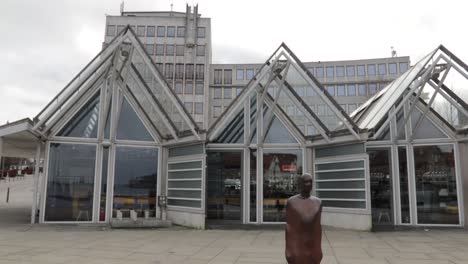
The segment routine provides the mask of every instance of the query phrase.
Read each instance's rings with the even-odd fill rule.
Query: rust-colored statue
[[[310,195],[312,188],[312,176],[306,173],[299,177],[299,184],[300,194],[290,197],[288,200],[286,208],[287,221],[286,230],[286,259],[289,264],[319,264],[322,258],[321,241],[322,234],[321,225],[321,201],[316,197]]]

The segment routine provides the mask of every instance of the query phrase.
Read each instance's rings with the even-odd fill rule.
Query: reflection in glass
[[[156,207],[156,187],[157,181],[158,153],[157,149],[131,147],[117,147],[115,157],[114,187],[113,208],[113,217],[116,217],[116,211],[122,212],[123,217],[130,217],[130,211],[134,209],[139,217],[144,217],[146,213],[150,217],[155,217]]]
[[[207,152],[207,159],[207,218],[215,220],[232,220],[241,221],[241,195],[242,191],[241,176],[241,163],[242,157],[241,152]]]
[[[126,99],[124,98],[121,109],[116,134],[117,139],[124,140],[151,141],[154,141],[150,134]]]
[[[455,172],[454,153],[453,145],[440,145],[436,146],[414,146],[416,189],[417,211],[418,219],[418,224],[459,224],[459,212],[457,196],[457,189]]]
[[[280,122],[278,118],[274,117],[273,118],[270,127],[264,127],[265,130],[266,128],[266,134],[264,140],[265,143],[297,143],[297,142],[294,138],[289,132],[284,125]],[[264,121],[267,122],[267,120]]]
[[[45,221],[92,221],[93,198],[96,154],[96,145],[72,144],[64,144],[52,143],[50,146],[48,175],[47,180],[47,192],[45,212]]]
[[[419,120],[420,118],[422,113],[418,110],[414,109],[411,114],[411,118],[413,133],[413,138],[418,139],[442,138],[447,138],[447,136],[429,120],[426,116],[421,119],[423,120]]]
[[[99,221],[105,221],[106,215],[106,210],[107,190],[107,177],[108,173],[109,153],[109,148],[104,146],[103,150],[102,159],[102,163],[101,184],[100,202]]]
[[[398,147],[399,170],[400,186],[400,193],[401,215],[401,223],[410,223],[410,215],[409,200],[409,196],[408,187],[409,189],[408,180],[408,171],[406,147]]]
[[[99,110],[99,99],[100,93],[97,93],[89,102],[82,107],[64,127],[56,136],[72,137],[93,138],[97,137],[98,124]]]
[[[393,224],[393,202],[392,187],[391,154],[389,148],[376,149],[372,148],[367,151],[369,156],[370,170],[371,198],[372,214],[372,221],[374,225],[389,224]]]
[[[250,150],[250,195],[249,193],[250,199],[250,221],[252,222],[256,222],[257,220],[257,215],[256,211],[257,207],[257,170],[256,172],[257,166],[257,152],[254,150]]]
[[[264,151],[263,160],[263,222],[286,222],[286,211],[285,209],[288,198],[298,193],[297,184],[297,176],[302,174],[302,150],[279,150],[275,151]]]

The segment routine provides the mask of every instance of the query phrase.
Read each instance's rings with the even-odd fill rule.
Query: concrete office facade
[[[174,89],[174,79],[168,79],[136,32],[130,26],[122,28],[96,57],[32,121],[27,120],[0,127],[1,143],[5,150],[12,151],[10,142],[23,138],[35,160],[45,159],[45,172],[42,180],[36,176],[33,212],[39,211],[39,223],[98,223],[121,225],[157,226],[166,218],[176,224],[200,228],[213,224],[261,224],[284,223],[286,199],[297,192],[296,177],[305,172],[313,173],[315,179],[314,194],[321,198],[324,206],[323,221],[325,225],[364,230],[380,225],[411,225],[466,226],[467,179],[466,154],[468,105],[462,87],[466,85],[468,68],[466,64],[441,45],[366,101],[352,113],[345,110],[331,91],[316,78],[318,64],[303,64],[286,45],[282,44],[258,70],[220,116],[205,130],[200,127]],[[300,89],[310,93],[315,105],[323,105],[327,115],[320,115],[300,94]],[[167,197],[167,207],[159,207],[157,197]],[[386,64],[394,63],[400,66],[399,57]],[[294,106],[295,111],[288,111],[288,106]]]

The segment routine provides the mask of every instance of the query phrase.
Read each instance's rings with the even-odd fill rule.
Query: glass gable
[[[119,140],[125,140],[148,141],[154,141],[154,140],[135,112],[131,106],[128,102],[126,98],[124,98],[121,106],[120,115],[118,122],[116,133],[116,138]]]

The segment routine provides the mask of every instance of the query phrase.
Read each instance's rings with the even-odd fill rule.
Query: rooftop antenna
[[[391,48],[391,57],[397,57],[397,54],[396,49],[395,51],[393,46],[389,47]]]
[[[123,16],[124,10],[124,1],[122,1],[120,5],[120,10],[121,16]]]
[[[173,3],[172,1],[170,5],[171,7],[171,17],[173,14],[172,15],[173,10]]]

